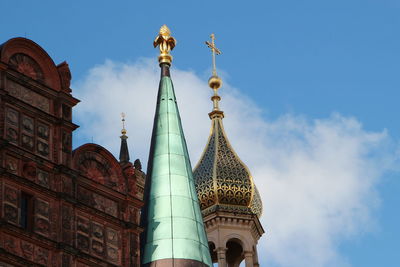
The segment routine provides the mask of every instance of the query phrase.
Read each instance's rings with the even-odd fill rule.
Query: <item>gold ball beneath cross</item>
[[[221,78],[220,78],[217,76],[212,76],[208,81],[209,86],[213,89],[218,89],[222,86],[222,82]]]

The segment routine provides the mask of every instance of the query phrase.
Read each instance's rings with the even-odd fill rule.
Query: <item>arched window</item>
[[[213,263],[214,263],[218,262],[218,258],[216,250],[216,247],[214,243],[212,242],[208,242],[211,258]]]
[[[240,265],[244,258],[244,253],[243,246],[241,240],[234,238],[235,239],[230,239],[226,244],[227,251],[226,252],[226,260],[229,267],[235,267]]]

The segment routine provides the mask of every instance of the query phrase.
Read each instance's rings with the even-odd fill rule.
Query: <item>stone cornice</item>
[[[254,239],[258,240],[265,232],[257,216],[255,215],[237,214],[233,214],[225,212],[217,212],[209,215],[204,218],[204,222],[206,229],[210,229],[218,227],[223,228],[230,228],[228,229],[241,228],[246,227],[250,229]]]

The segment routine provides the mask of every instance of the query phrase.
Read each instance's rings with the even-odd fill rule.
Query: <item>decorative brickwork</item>
[[[139,266],[140,252],[139,235],[142,231],[139,225],[145,175],[130,162],[121,165],[108,151],[98,145],[88,144],[72,151],[72,133],[78,126],[72,123],[72,108],[80,101],[72,97],[70,86],[71,74],[67,63],[63,62],[57,66],[43,49],[33,42],[24,38],[14,38],[0,46],[0,266],[10,267],[35,266],[68,267],[117,266],[131,267]]]

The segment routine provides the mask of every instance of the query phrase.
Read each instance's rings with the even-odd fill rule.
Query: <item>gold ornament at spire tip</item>
[[[212,75],[209,80],[208,82],[210,87],[215,90],[220,88],[222,84],[222,80],[218,77],[216,70],[216,61],[215,56],[221,54],[221,52],[215,45],[215,36],[213,32],[210,36],[211,40],[211,43],[208,41],[205,42],[207,46],[211,49],[212,53],[212,62],[213,66]]]
[[[172,60],[172,56],[170,55],[170,51],[173,50],[176,45],[176,39],[171,36],[171,32],[169,28],[164,24],[160,29],[158,34],[153,43],[154,47],[155,47],[159,46],[160,52],[160,54],[158,58],[160,64],[163,63],[171,64]]]
[[[122,135],[126,135],[127,131],[125,128],[125,118],[126,116],[124,112],[122,112],[121,115],[122,125],[122,129],[121,131]]]
[[[214,33],[210,35],[211,41],[211,42],[207,41],[205,42],[207,46],[211,49],[212,55],[212,75],[208,81],[209,87],[214,90],[214,94],[211,98],[211,99],[213,103],[213,110],[209,115],[211,119],[218,117],[224,117],[223,112],[219,110],[219,106],[218,104],[221,99],[221,98],[218,94],[218,90],[222,85],[222,79],[217,75],[216,66],[216,61],[215,56],[221,54],[221,52],[215,45],[215,37]]]
[[[208,41],[205,42],[208,47],[212,50],[212,54],[213,62],[212,60],[213,66],[213,76],[217,76],[216,71],[215,55],[217,55],[221,54],[221,52],[217,47],[216,49],[215,42],[215,36],[213,32],[210,36],[211,40],[211,43]]]

